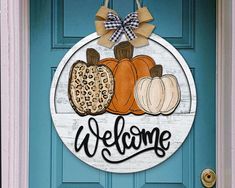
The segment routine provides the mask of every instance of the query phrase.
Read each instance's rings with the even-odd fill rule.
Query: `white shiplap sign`
[[[174,75],[177,79],[180,90],[180,100],[176,108],[173,113],[166,115],[159,114],[155,115],[147,113],[140,115],[129,114],[125,115],[114,114],[106,111],[102,114],[96,115],[88,115],[82,116],[76,113],[70,102],[68,94],[68,88],[70,72],[72,66],[78,60],[86,61],[86,50],[89,48],[95,48],[100,54],[101,59],[109,57],[114,57],[113,50],[97,45],[98,36],[94,33],[80,41],[68,51],[58,66],[52,82],[50,96],[50,105],[51,113],[55,128],[59,136],[63,142],[72,153],[81,160],[94,167],[106,171],[120,173],[127,173],[141,171],[153,167],[166,160],[177,151],[188,135],[193,124],[196,110],[196,90],[194,81],[190,70],[184,59],[174,47],[158,35],[152,34],[149,40],[149,45],[141,48],[134,48],[134,56],[139,55],[147,55],[153,58],[156,64],[161,64],[163,68],[163,75],[168,74]],[[124,36],[121,40],[125,40]]]

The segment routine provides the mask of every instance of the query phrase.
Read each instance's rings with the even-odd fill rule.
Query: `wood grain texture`
[[[187,136],[192,126],[194,120],[196,108],[196,93],[194,81],[190,71],[186,63],[182,57],[174,47],[160,37],[154,34],[150,38],[150,45],[142,48],[137,48],[134,55],[139,55],[143,54],[151,56],[155,61],[164,66],[164,74],[174,74],[177,78],[182,91],[181,101],[175,112],[169,116],[152,116],[147,114],[140,116],[131,115],[125,116],[126,124],[124,130],[127,131],[133,125],[150,130],[157,126],[161,130],[168,130],[172,133],[171,146],[164,158],[156,158],[155,152],[147,152],[133,158],[122,163],[116,164],[109,164],[102,159],[101,154],[102,145],[99,146],[96,155],[89,159],[81,149],[77,154],[74,150],[74,140],[77,129],[80,125],[84,125],[84,132],[88,131],[87,123],[90,116],[80,117],[74,112],[68,101],[67,87],[69,71],[73,63],[78,59],[85,60],[85,56],[86,48],[94,48],[100,52],[101,58],[109,57],[113,57],[113,51],[97,45],[97,34],[92,34],[79,42],[64,56],[55,73],[51,87],[50,102],[51,112],[55,127],[59,136],[70,151],[83,161],[92,166],[106,171],[122,173],[139,171],[150,168],[162,162],[172,155],[181,145]],[[112,131],[113,129],[114,122],[117,116],[106,112],[105,114],[95,117],[99,125],[101,134],[108,130]],[[121,157],[113,147],[110,151],[116,156],[112,159],[120,159]],[[128,150],[127,155],[133,154],[134,150]]]

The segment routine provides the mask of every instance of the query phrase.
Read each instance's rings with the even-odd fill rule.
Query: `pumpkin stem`
[[[162,65],[156,65],[150,69],[150,75],[152,78],[157,77],[162,77],[163,69]]]
[[[127,58],[130,59],[133,57],[133,53],[134,49],[133,45],[129,42],[127,41],[123,41],[125,42],[120,42],[119,44],[114,47],[114,54],[116,59],[119,60]]]
[[[87,66],[92,66],[97,65],[97,64],[100,60],[100,55],[96,50],[92,48],[88,48],[86,52],[87,64]]]

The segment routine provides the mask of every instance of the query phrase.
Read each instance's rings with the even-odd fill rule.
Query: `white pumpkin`
[[[135,85],[135,89],[134,94],[136,102],[140,109],[141,109],[147,113],[155,115],[162,114],[166,115],[170,114],[175,110],[178,105],[180,101],[181,96],[180,89],[177,79],[174,75],[170,74],[162,75],[162,66],[160,65],[155,65],[150,71],[150,73],[151,77],[144,77],[138,80]]]

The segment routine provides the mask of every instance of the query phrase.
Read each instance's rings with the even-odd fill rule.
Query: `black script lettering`
[[[166,147],[164,147],[164,143],[163,142],[168,140],[171,136],[171,133],[168,131],[163,131],[160,135],[160,132],[159,128],[155,127],[151,132],[149,131],[145,131],[145,129],[142,130],[143,140],[143,142],[145,145],[152,144],[154,140],[154,150],[157,156],[160,157],[164,157],[165,155],[165,150],[168,150],[169,148],[170,143],[168,141],[168,146]],[[165,139],[164,137],[167,133],[168,135]],[[160,144],[160,148],[159,146]],[[160,136],[160,139],[159,137]]]
[[[83,129],[83,126],[79,127],[75,139],[75,151],[78,153],[83,146],[84,151],[88,157],[93,157],[97,151],[99,140],[103,143],[104,148],[100,151],[104,160],[110,163],[120,163],[132,158],[142,153],[153,150],[158,157],[164,157],[166,153],[170,146],[170,142],[171,134],[169,131],[165,130],[161,132],[158,127],[153,128],[151,131],[147,131],[138,127],[134,125],[130,127],[129,131],[124,132],[125,120],[123,116],[118,116],[115,122],[114,127],[113,133],[109,130],[105,131],[102,135],[100,135],[98,123],[93,117],[88,120],[88,125],[90,133],[86,133],[86,134],[80,145],[78,144],[78,140]],[[115,147],[118,153],[122,156],[120,160],[112,160],[112,155],[111,151],[115,148],[112,147]],[[95,142],[94,148],[91,148],[92,144],[88,145],[90,136],[94,136],[96,141]],[[137,152],[129,156],[125,156],[126,150],[129,150],[129,148]]]
[[[133,144],[133,148],[137,150],[138,149],[141,147],[141,143],[142,137],[140,129],[136,126],[132,126],[130,129],[131,134],[137,137],[134,137],[138,140],[134,143],[136,144]]]
[[[84,147],[84,151],[88,157],[93,157],[96,153],[98,146],[99,139],[96,137],[97,138],[95,144],[95,148],[94,146],[93,152],[91,152],[88,150],[93,148],[89,147],[91,148],[88,147],[89,143],[90,134],[88,132],[85,137],[81,143],[79,147],[78,146],[78,141],[80,134],[81,134],[84,127],[82,126],[80,126],[75,137],[75,145],[74,145],[76,153],[77,152],[79,152],[82,147]],[[90,118],[88,122],[88,125],[91,132],[96,135],[99,135],[99,130],[97,121],[94,118]],[[94,126],[95,124],[96,134],[92,128],[92,124],[90,123],[93,121],[95,122]]]
[[[164,141],[166,141],[170,139],[171,137],[171,133],[168,131],[163,131],[161,135],[160,136],[160,143],[161,147],[165,150],[168,150],[170,146],[170,142],[168,141],[166,146],[164,146]]]
[[[122,150],[119,144],[119,137],[120,137],[122,133],[124,128],[125,122],[124,118],[122,116],[118,116],[115,122],[114,129],[114,137],[115,141],[114,142],[116,145],[117,149],[119,152],[119,153],[123,155],[124,153],[125,155],[125,148],[124,146]],[[118,128],[119,122],[121,119],[122,121],[120,132],[119,133]]]

